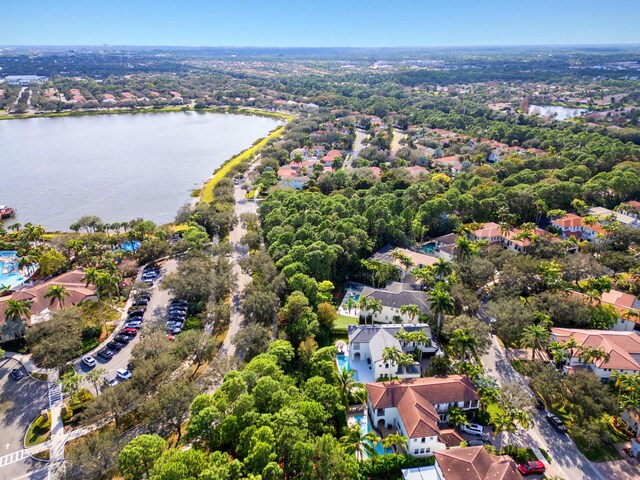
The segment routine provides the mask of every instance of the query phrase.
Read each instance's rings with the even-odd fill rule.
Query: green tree
[[[408,315],[411,321],[411,323],[414,323],[416,318],[417,318],[420,313],[419,307],[415,304],[411,304],[407,305],[401,305],[400,308],[400,313],[403,315]]]
[[[477,353],[478,342],[470,328],[465,328],[461,329],[453,330],[453,335],[450,342],[458,352],[460,360],[464,362],[467,360],[467,354],[476,359],[476,361],[478,356]]]
[[[118,456],[118,467],[120,472],[126,479],[135,480],[140,480],[144,478],[149,478],[155,461],[160,457],[166,446],[165,441],[157,435],[143,434],[130,441],[122,450]]]
[[[384,448],[392,448],[397,453],[407,453],[408,438],[398,433],[391,433],[383,439],[382,443]]]
[[[523,342],[525,346],[532,349],[532,360],[535,360],[536,352],[544,350],[549,341],[550,334],[547,328],[541,325],[528,325],[523,332]]]
[[[448,411],[449,418],[448,422],[453,428],[457,428],[461,425],[468,425],[469,423],[466,414],[462,408],[455,406],[449,406]]]
[[[439,283],[430,293],[428,297],[429,306],[436,319],[438,337],[440,334],[442,329],[443,321],[445,314],[451,314],[454,310],[454,301],[444,284]]]
[[[347,454],[356,455],[356,458],[360,461],[364,460],[365,456],[371,457],[378,455],[375,447],[379,442],[380,440],[374,432],[363,433],[363,432],[359,423],[355,423],[354,425],[348,428],[346,434],[340,438],[340,442],[343,446]]]
[[[59,308],[63,308],[65,300],[65,298],[70,296],[70,294],[64,286],[60,285],[51,285],[47,287],[47,292],[44,297],[50,299],[50,305],[53,305],[57,300]]]

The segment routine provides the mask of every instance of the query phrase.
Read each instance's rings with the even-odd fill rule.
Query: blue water
[[[378,435],[372,427],[367,415],[358,415],[354,417],[360,425],[363,433],[373,432]],[[382,443],[378,443],[375,448],[376,452],[380,455],[393,454],[394,452],[392,448],[383,448]]]
[[[128,252],[133,252],[137,251],[140,246],[140,242],[138,241],[132,241],[130,242],[126,242],[120,245],[120,249],[121,249]]]
[[[11,287],[24,283],[25,278],[18,269],[16,264],[7,262],[8,259],[12,258],[16,255],[17,251],[0,251],[0,259],[4,259],[4,261],[0,261],[0,286]],[[3,273],[5,268],[9,269],[9,273]]]
[[[428,243],[422,247],[420,249],[421,252],[427,254],[432,253],[435,251],[436,247],[435,243],[431,242],[432,243]]]
[[[345,369],[350,370],[352,370],[350,366],[349,360],[348,356],[339,354],[340,355],[336,355],[336,360],[338,365],[338,369],[341,370]],[[356,382],[359,381],[358,376],[358,372],[354,370],[353,369],[354,373],[353,378]]]

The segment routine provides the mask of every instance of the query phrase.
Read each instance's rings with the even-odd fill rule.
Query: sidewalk
[[[43,374],[47,375],[48,382],[57,382],[59,378],[58,377],[58,371],[54,369],[46,369],[36,366],[34,362],[31,359],[30,355],[13,352],[5,352],[5,357],[14,359],[21,363],[28,373],[36,373]],[[41,380],[35,379],[41,381]]]

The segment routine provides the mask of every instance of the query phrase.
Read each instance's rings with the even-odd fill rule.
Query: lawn
[[[27,447],[37,445],[46,441],[47,441],[50,436],[51,426],[51,422],[50,418],[51,414],[51,410],[48,410],[48,420],[45,422],[41,414],[33,421],[28,430],[26,437],[25,444]]]
[[[337,319],[334,324],[334,330],[347,330],[347,325],[356,325],[359,323],[359,319],[356,317],[351,317],[343,315],[339,315]]]

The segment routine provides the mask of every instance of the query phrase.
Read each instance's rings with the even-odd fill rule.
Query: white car
[[[86,356],[82,358],[82,362],[87,366],[91,368],[95,367],[96,363],[96,360],[91,356]]]
[[[460,430],[465,433],[472,435],[482,436],[484,433],[484,428],[482,425],[470,423],[471,424],[462,425],[460,426]]]
[[[122,369],[118,369],[116,372],[117,377],[123,380],[127,380],[131,378],[131,374],[129,371],[129,370],[121,368]]]

